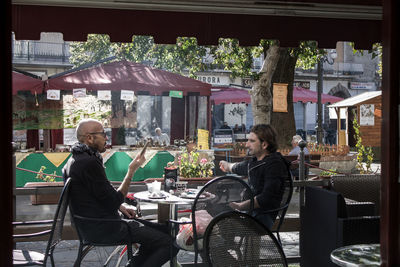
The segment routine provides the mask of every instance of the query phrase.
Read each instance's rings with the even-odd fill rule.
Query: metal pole
[[[305,179],[305,163],[304,148],[306,147],[307,143],[303,140],[299,142],[300,152],[299,157],[300,155],[299,170],[299,179],[300,181],[304,181]],[[304,206],[304,188],[302,185],[300,188],[300,207]]]
[[[323,89],[323,64],[324,60],[322,57],[318,62],[318,85],[317,90],[318,96],[317,103],[318,107],[317,122],[317,140],[318,144],[322,144],[322,137],[323,133],[322,124],[322,104],[321,97]]]
[[[306,130],[307,126],[306,113],[306,109],[307,103],[303,103],[302,106],[303,104],[303,129],[305,132],[306,133],[304,138],[306,139],[307,137],[307,128]]]

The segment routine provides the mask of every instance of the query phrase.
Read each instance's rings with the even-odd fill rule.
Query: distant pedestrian
[[[221,128],[222,129],[230,129],[232,128],[228,126],[227,122],[224,122]]]

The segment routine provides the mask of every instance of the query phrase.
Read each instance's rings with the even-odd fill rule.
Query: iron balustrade
[[[68,42],[56,43],[36,41],[24,40],[19,41],[14,41],[12,47],[12,51],[13,61],[27,60],[28,61],[47,61],[62,62],[69,63],[70,51],[70,45]]]

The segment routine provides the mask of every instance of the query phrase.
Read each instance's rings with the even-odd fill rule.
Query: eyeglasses
[[[106,136],[106,134],[103,130],[103,132],[92,132],[87,134],[93,134],[93,135],[97,134],[102,135],[103,138],[107,137]]]

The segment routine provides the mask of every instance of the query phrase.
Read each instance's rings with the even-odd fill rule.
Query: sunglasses
[[[104,131],[102,132],[92,132],[87,134],[91,134],[94,135],[97,134],[102,135],[103,139],[104,138],[106,137],[106,133]]]

